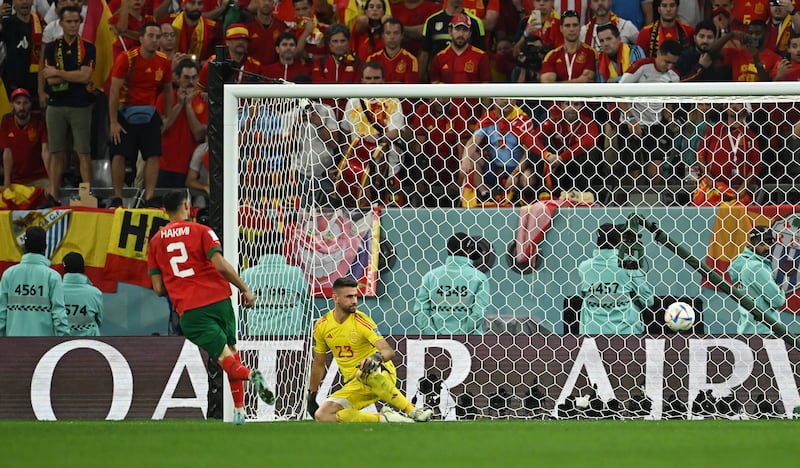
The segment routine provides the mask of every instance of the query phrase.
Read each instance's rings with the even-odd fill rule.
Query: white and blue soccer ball
[[[692,328],[695,322],[695,312],[689,304],[682,302],[676,302],[667,307],[664,314],[664,320],[666,325],[672,330],[676,332],[686,331]]]

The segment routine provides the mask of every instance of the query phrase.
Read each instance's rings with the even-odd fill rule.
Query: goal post
[[[800,155],[800,84],[793,82],[768,83],[377,85],[224,85],[222,225],[226,259],[242,271],[258,267],[263,254],[280,255],[307,280],[306,298],[280,305],[285,289],[261,297],[265,312],[251,313],[239,308],[240,346],[246,364],[262,369],[277,392],[277,406],[269,409],[248,394],[248,418],[257,420],[304,419],[313,320],[331,309],[330,286],[338,276],[351,276],[359,282],[359,308],[369,314],[398,353],[398,386],[419,404],[433,406],[441,419],[587,417],[645,418],[788,417],[800,401],[793,369],[800,363],[800,351],[792,346],[800,327]],[[629,299],[613,292],[588,289],[582,282],[583,263],[596,256],[598,232],[613,224],[624,238],[614,247],[623,270],[636,270],[647,286],[631,327],[596,323],[583,304],[614,310]],[[772,299],[745,285],[735,263],[755,226],[770,226],[776,240],[761,261],[770,270]],[[442,266],[450,264],[452,240],[463,233],[462,252],[488,292],[460,288],[461,277],[442,284]],[[690,304],[696,313],[696,323],[688,332],[674,333],[664,323],[664,309],[676,300]],[[680,248],[664,248],[646,228],[627,240],[626,224],[633,217],[664,231]],[[744,300],[707,281],[710,270],[749,294]],[[333,362],[319,394],[335,390],[340,385]],[[768,314],[766,321],[780,321],[772,330],[758,319]]]

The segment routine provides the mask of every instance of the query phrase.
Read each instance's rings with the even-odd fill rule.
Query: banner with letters
[[[143,209],[121,209],[115,210],[75,207],[22,211],[0,211],[0,273],[21,260],[25,231],[31,226],[39,226],[46,230],[48,248],[46,252],[58,272],[63,273],[62,258],[71,251],[78,251],[84,256],[86,274],[95,286],[104,292],[115,292],[119,281],[149,288],[152,284],[147,274],[146,259],[148,241],[157,230],[168,223],[168,216],[161,210]]]
[[[664,400],[673,395],[686,404],[683,418],[693,418],[691,402],[702,392],[710,392],[717,398],[733,395],[749,414],[755,413],[755,399],[762,395],[776,404],[779,416],[788,417],[800,403],[796,370],[800,364],[800,350],[788,348],[780,339],[751,336],[619,336],[490,335],[482,336],[414,337],[392,336],[386,338],[397,351],[398,385],[410,398],[434,407],[438,418],[448,420],[471,418],[558,418],[555,408],[570,397],[588,394],[594,386],[598,397],[605,402],[616,400],[625,406],[633,394],[642,393],[651,403],[644,418],[661,420]],[[16,357],[0,361],[0,419],[110,419],[184,417],[203,418],[208,404],[205,358],[195,345],[176,337],[77,339],[41,338],[5,338],[0,341],[0,355]],[[307,344],[302,338],[270,341],[241,341],[238,346],[245,362],[262,370],[269,386],[276,389],[276,406],[258,404],[249,410],[263,420],[304,418]],[[329,358],[329,367],[318,393],[326,395],[342,386],[337,367]],[[533,387],[541,390],[534,405],[530,399]]]

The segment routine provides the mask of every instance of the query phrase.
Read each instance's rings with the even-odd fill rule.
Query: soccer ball
[[[676,302],[667,307],[664,316],[664,320],[667,326],[672,330],[676,332],[685,331],[690,329],[693,327],[695,320],[695,313],[693,309],[690,305],[683,302]]]

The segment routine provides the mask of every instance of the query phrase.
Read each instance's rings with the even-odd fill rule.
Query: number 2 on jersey
[[[166,250],[170,254],[175,251],[180,252],[176,255],[172,255],[169,260],[174,276],[183,278],[191,276],[195,274],[194,268],[181,269],[182,264],[188,260],[188,254],[184,242],[174,242],[167,245]]]

